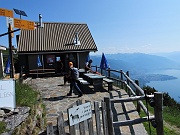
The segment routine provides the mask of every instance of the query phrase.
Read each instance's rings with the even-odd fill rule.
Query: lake
[[[163,81],[150,81],[152,82],[145,84],[151,87],[153,87],[160,92],[168,92],[170,96],[176,100],[178,102],[180,102],[180,70],[176,70],[172,69],[174,70],[166,70],[156,71],[152,73],[155,74],[161,74],[173,76],[178,78],[178,79]]]

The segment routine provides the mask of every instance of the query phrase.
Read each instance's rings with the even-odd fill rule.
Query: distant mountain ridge
[[[137,71],[136,70],[143,72],[150,72],[155,70],[172,69],[180,69],[180,64],[175,61],[172,60],[166,57],[141,53],[120,53],[116,54],[105,54],[106,58],[112,69],[133,70]],[[92,58],[94,61],[93,63],[97,65],[99,65],[100,64],[101,56],[99,55],[95,56],[92,56]]]
[[[146,82],[150,81],[155,80],[158,78],[161,80],[176,79],[173,77],[163,76],[163,74],[160,78],[160,75],[151,75],[151,76],[150,80],[148,80],[148,76],[154,71],[170,69],[179,69],[180,71],[180,63],[176,62],[176,61],[171,59],[167,57],[159,56],[151,54],[137,53],[120,53],[116,54],[105,54],[105,56],[109,64],[111,69],[120,70],[122,69],[124,72],[129,71],[131,76],[136,79],[142,79]],[[102,55],[94,55],[96,56],[91,56],[91,59],[93,59],[93,65],[95,65],[100,66],[101,56]],[[153,78],[154,76],[154,79]],[[147,79],[144,79],[145,78]]]
[[[174,52],[170,52],[160,53],[154,53],[154,55],[156,55],[168,58],[178,63],[180,63],[180,59],[179,61],[180,56],[180,52],[178,51]]]

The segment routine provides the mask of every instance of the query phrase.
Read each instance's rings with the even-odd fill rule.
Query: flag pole
[[[41,61],[39,57],[39,54],[37,57],[37,79],[38,77],[38,70],[39,68],[38,67],[42,66]]]
[[[38,67],[39,67],[38,63],[39,61],[38,60],[39,56],[38,54],[37,61],[37,79],[38,77]]]
[[[38,77],[38,63],[37,65],[37,79]]]

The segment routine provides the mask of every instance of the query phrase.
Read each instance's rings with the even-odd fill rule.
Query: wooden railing
[[[163,127],[163,117],[162,113],[163,103],[163,94],[159,92],[155,92],[154,95],[147,95],[147,92],[143,90],[139,87],[139,83],[138,80],[133,81],[129,76],[129,72],[127,71],[126,73],[121,70],[114,70],[109,68],[106,70],[99,69],[101,68],[97,66],[93,66],[91,67],[95,68],[96,72],[100,72],[101,74],[106,76],[106,77],[111,79],[115,81],[117,86],[123,89],[125,89],[129,96],[128,98],[110,99],[109,97],[105,97],[104,100],[105,103],[106,101],[107,113],[107,118],[109,122],[108,124],[108,128],[109,134],[113,133],[113,127],[125,126],[130,125],[136,124],[149,121],[156,129],[156,131],[157,135],[162,135],[164,134]],[[111,103],[116,103],[129,102],[131,101],[137,101],[136,110],[137,108],[138,113],[140,113],[141,109],[143,110],[146,115],[146,117],[139,118],[134,120],[118,121],[113,121],[112,116]],[[149,116],[151,115],[150,114],[147,107],[146,107],[142,101],[142,100],[146,100],[146,103],[149,103],[150,100],[150,106],[154,107],[154,115]],[[116,78],[114,78],[111,76],[114,71],[116,75],[118,74],[120,75]]]

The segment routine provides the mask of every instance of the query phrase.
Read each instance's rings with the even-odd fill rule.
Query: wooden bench
[[[55,74],[55,69],[31,69],[33,70],[29,70],[29,75],[42,75],[51,74]]]
[[[110,79],[106,78],[102,78],[104,79],[102,80],[108,84],[108,91],[112,90],[112,85],[114,81]]]
[[[83,90],[84,92],[87,87],[88,86],[91,84],[82,78],[78,78],[78,81],[82,90]]]
[[[82,78],[78,78],[78,80],[81,84],[86,85],[88,85],[91,84]]]

